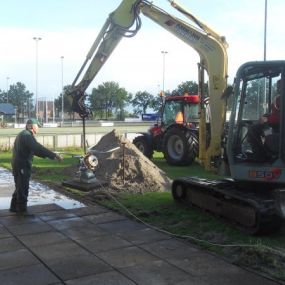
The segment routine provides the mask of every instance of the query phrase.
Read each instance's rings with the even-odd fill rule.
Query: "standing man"
[[[15,185],[15,190],[12,196],[10,208],[10,212],[17,212],[22,213],[27,211],[27,203],[29,191],[29,182],[31,175],[33,155],[44,158],[47,157],[51,159],[55,159],[61,162],[62,157],[46,148],[42,145],[36,141],[34,135],[37,134],[39,127],[39,122],[35,119],[29,119],[26,124],[26,128],[19,133],[16,138],[14,144],[12,162],[12,167]]]

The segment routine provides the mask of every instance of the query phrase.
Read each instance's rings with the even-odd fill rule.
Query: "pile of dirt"
[[[171,181],[162,170],[161,170],[151,161],[146,157],[127,139],[115,130],[114,130],[102,137],[100,141],[88,151],[92,152],[98,159],[98,165],[95,171],[96,178],[99,180],[108,182],[109,186],[118,190],[127,191],[131,193],[158,192],[169,191],[171,186]]]

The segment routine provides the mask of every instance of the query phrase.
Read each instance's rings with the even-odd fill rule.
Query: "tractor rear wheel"
[[[187,129],[177,128],[170,128],[165,134],[163,140],[163,150],[164,156],[166,160],[169,164],[179,166],[190,165],[195,159],[198,155],[199,146],[198,139],[196,133]]]
[[[138,136],[134,138],[133,143],[138,149],[140,151],[147,157],[150,159],[152,158],[153,154],[153,149],[152,147],[145,136]]]

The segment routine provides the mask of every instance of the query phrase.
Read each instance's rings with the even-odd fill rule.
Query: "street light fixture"
[[[38,120],[38,42],[43,39],[40,37],[33,37],[33,41],[34,39],[36,43],[36,91],[35,89],[36,97],[35,103],[36,111],[36,117]]]
[[[165,57],[168,52],[166,51],[161,51],[161,52],[163,56],[163,85],[162,86],[163,90],[162,90],[164,94],[165,88]]]
[[[64,56],[61,56],[61,82],[62,98],[62,125],[63,127],[64,119],[64,96],[63,81],[63,62]]]

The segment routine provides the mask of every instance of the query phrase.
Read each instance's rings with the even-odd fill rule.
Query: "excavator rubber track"
[[[264,189],[254,189],[249,186],[245,186],[242,184],[233,180],[210,180],[193,177],[181,177],[173,181],[172,186],[172,194],[175,201],[183,202],[187,205],[197,207],[213,214],[225,220],[239,229],[248,234],[268,234],[276,231],[282,226],[282,219],[277,215],[275,202],[272,191],[264,191]],[[255,184],[254,188],[258,187]]]

